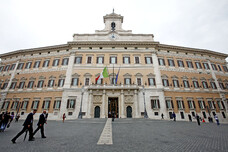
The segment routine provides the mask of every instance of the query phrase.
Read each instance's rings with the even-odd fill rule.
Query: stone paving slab
[[[140,119],[116,119],[112,124],[112,145],[97,145],[98,142],[106,123],[107,119],[82,119],[78,120],[70,120],[63,123],[60,121],[49,121],[45,128],[46,139],[42,139],[39,131],[35,136],[35,141],[29,142],[27,140],[23,142],[23,135],[18,139],[16,144],[12,144],[10,140],[22,129],[23,120],[18,123],[12,123],[11,127],[3,133],[0,133],[0,151],[3,152],[37,152],[41,151],[52,152],[71,152],[75,151],[79,152],[92,151],[116,151],[120,152],[125,151],[149,151],[170,151],[168,152],[177,151],[190,151],[224,152],[228,152],[228,124],[223,124],[218,127],[215,123],[211,124],[205,123],[199,126],[194,122],[177,122],[162,120]],[[105,136],[109,137],[110,133],[105,134]],[[35,128],[36,121],[34,124],[34,130]]]

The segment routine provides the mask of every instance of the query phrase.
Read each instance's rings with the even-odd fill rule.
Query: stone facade
[[[46,109],[49,114],[49,119],[62,119],[63,113],[66,113],[67,119],[88,118],[104,118],[111,117],[112,112],[119,118],[126,118],[128,117],[139,118],[146,116],[152,119],[161,119],[161,114],[163,114],[165,119],[171,119],[171,113],[175,112],[178,120],[189,120],[189,115],[192,117],[197,114],[206,119],[210,115],[217,114],[222,122],[227,122],[228,94],[228,75],[227,64],[225,60],[228,55],[208,50],[190,48],[161,44],[153,39],[153,34],[132,34],[131,30],[122,30],[123,16],[113,13],[104,16],[105,29],[101,30],[96,30],[94,34],[73,34],[73,41],[68,42],[68,44],[22,50],[1,54],[0,76],[1,92],[1,100],[0,104],[1,112],[8,111],[15,114],[20,113],[23,119],[33,109],[37,109],[39,114]],[[106,66],[108,70],[109,77],[97,82],[95,80]],[[117,84],[112,80],[116,78],[118,73],[118,77]]]

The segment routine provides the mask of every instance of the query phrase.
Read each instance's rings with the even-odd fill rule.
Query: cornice
[[[159,42],[151,41],[71,41],[67,43],[70,45],[80,45],[78,46],[83,45],[100,45],[98,46],[105,45],[113,45],[111,46],[116,45],[139,45],[154,46],[159,44]]]

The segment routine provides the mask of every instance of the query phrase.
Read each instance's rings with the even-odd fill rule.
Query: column
[[[124,108],[125,110],[124,105],[124,92],[125,91],[121,90],[121,105],[120,103],[121,107],[121,118],[126,118],[126,116],[124,114]]]
[[[69,59],[69,60],[66,73],[66,77],[64,85],[64,88],[70,88],[71,84],[71,80],[73,69],[75,54],[75,52],[71,52]]]
[[[91,114],[92,100],[92,90],[88,90],[89,94],[88,102],[87,106],[88,104],[87,111],[87,117],[90,118],[91,118]]]
[[[138,118],[139,116],[139,111],[138,107],[139,109],[138,102],[138,91],[136,90],[134,90],[134,103],[135,107],[134,105],[135,109],[135,118]]]
[[[106,105],[105,98],[106,90],[103,90],[102,99],[102,106],[101,110],[102,108],[101,113],[102,111],[101,115],[101,118],[105,118],[105,103]]]

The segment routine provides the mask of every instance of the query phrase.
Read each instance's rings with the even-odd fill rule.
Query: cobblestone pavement
[[[177,122],[162,120],[138,119],[116,119],[112,124],[112,135],[113,145],[97,145],[98,141],[106,123],[107,119],[83,119],[81,120],[70,120],[63,123],[60,121],[49,121],[45,128],[46,139],[42,139],[39,131],[35,136],[35,141],[23,141],[24,135],[23,135],[17,139],[16,144],[12,144],[10,140],[21,130],[23,121],[19,121],[18,123],[12,123],[11,127],[4,132],[0,134],[0,152],[22,152],[29,151],[34,152],[38,151],[47,152],[68,152],[75,151],[79,152],[96,151],[116,151],[120,152],[125,151],[137,151],[141,152],[148,151],[170,151],[168,152],[176,151],[180,152],[189,151],[195,152],[199,151],[228,152],[228,124],[223,124],[218,126],[214,123],[212,124],[204,123],[199,126],[194,122]],[[34,122],[34,130],[36,127],[36,122]]]

